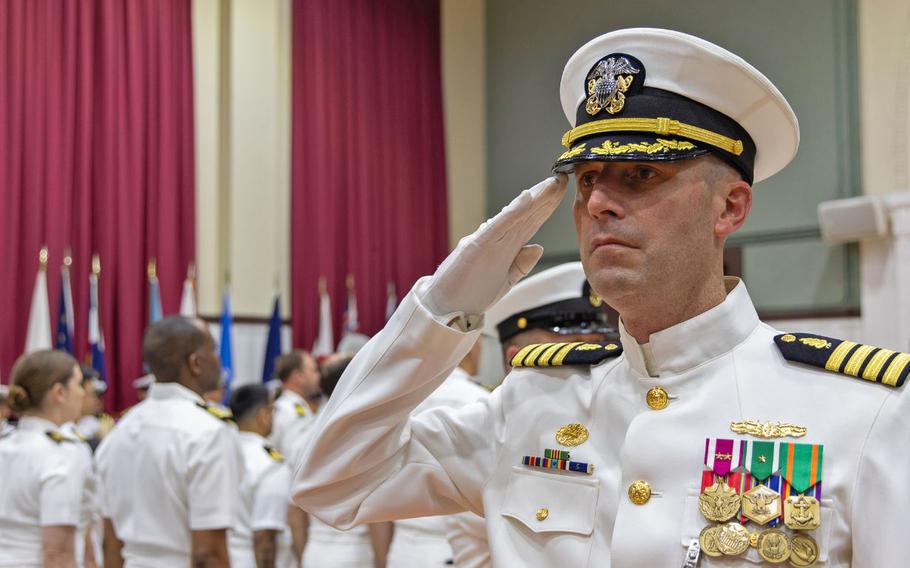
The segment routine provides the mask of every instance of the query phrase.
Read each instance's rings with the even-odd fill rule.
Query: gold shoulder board
[[[226,422],[233,422],[233,417],[232,413],[229,409],[214,405],[197,402],[196,405],[200,408],[206,411],[215,417]]]
[[[528,345],[519,351],[511,360],[511,366],[515,368],[522,367],[552,367],[568,365],[591,365],[599,363],[605,359],[618,356],[623,352],[620,343],[596,343],[574,342],[572,343],[548,343]]]
[[[285,458],[281,452],[275,448],[269,445],[263,445],[266,452],[274,461],[279,462],[283,462]]]
[[[785,359],[792,361],[826,369],[830,371],[873,382],[884,384],[896,388],[901,387],[910,372],[910,354],[890,350],[846,340],[835,339],[823,336],[800,333],[787,333],[775,336],[774,341]]]
[[[59,444],[66,442],[73,442],[73,440],[59,432],[52,430],[45,432],[49,439],[50,439],[56,443]]]

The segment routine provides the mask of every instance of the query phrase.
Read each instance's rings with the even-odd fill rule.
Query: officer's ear
[[[741,179],[724,182],[719,189],[718,201],[723,200],[720,212],[715,221],[714,232],[716,237],[724,239],[739,229],[744,223],[751,209],[752,201],[752,189],[750,185]]]
[[[66,392],[66,385],[56,381],[46,393],[45,396],[44,401],[51,404],[59,404],[65,400]]]
[[[198,353],[194,352],[189,355],[187,359],[187,366],[192,376],[197,377],[203,374],[203,367],[201,359]]]

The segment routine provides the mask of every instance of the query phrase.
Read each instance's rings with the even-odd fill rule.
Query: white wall
[[[905,0],[858,0],[858,21],[859,69],[856,78],[859,84],[861,103],[862,162],[863,194],[879,195],[910,188],[910,139],[910,56],[910,3]]]
[[[267,318],[275,292],[281,293],[284,318],[289,314],[290,95],[291,0],[196,0],[193,4],[193,17],[196,111],[197,198],[197,288],[201,315],[219,314],[223,287],[230,279],[234,314]]]
[[[463,235],[472,233],[486,217],[486,57],[485,0],[441,0],[442,63],[447,172],[449,237],[451,249]]]

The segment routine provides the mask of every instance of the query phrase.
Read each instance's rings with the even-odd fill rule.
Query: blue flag
[[[230,397],[233,377],[232,338],[232,319],[229,288],[226,287],[223,298],[223,307],[221,321],[220,357],[224,379],[224,404],[227,405]]]
[[[55,349],[65,351],[71,355],[74,353],[73,345],[74,323],[74,315],[72,293],[68,267],[64,265],[61,270],[61,285]]]
[[[265,383],[274,378],[275,362],[276,358],[281,355],[281,340],[280,336],[281,330],[280,305],[280,296],[275,296],[272,314],[269,321],[269,328],[264,361],[262,380]]]

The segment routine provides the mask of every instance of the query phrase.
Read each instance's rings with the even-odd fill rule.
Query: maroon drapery
[[[383,326],[387,281],[393,281],[402,295],[419,276],[431,273],[447,251],[446,183],[441,80],[439,0],[295,0],[293,7],[293,87],[291,256],[292,322],[295,345],[311,348],[318,322],[318,278],[325,275],[333,301],[335,337],[339,337],[341,314],[345,306],[345,276],[355,276],[361,331],[371,334]]]
[[[107,399],[109,409],[118,410],[135,401],[130,382],[142,373],[141,338],[147,319],[146,265],[149,257],[157,257],[164,313],[176,311],[186,267],[194,255],[194,177],[191,0],[2,0],[0,8],[0,237],[0,369],[6,382],[12,362],[22,351],[40,245],[48,244],[51,256],[48,273],[51,313],[55,318],[59,297],[59,271],[65,247],[73,250],[72,280],[76,319],[74,345],[81,360],[87,351],[88,274],[92,252],[101,254],[100,304],[110,382]]]

